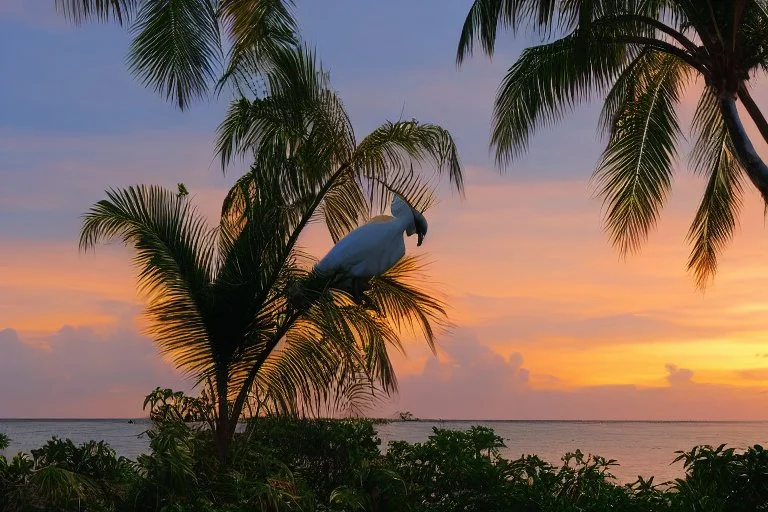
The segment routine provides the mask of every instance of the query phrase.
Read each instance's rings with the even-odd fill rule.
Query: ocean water
[[[577,449],[618,461],[620,465],[612,470],[620,483],[635,481],[637,476],[655,476],[658,483],[684,475],[681,463],[671,465],[676,450],[687,450],[698,444],[718,445],[724,443],[731,447],[742,449],[754,444],[768,444],[768,422],[678,422],[560,421],[456,421],[428,422],[416,421],[411,422],[396,422],[375,426],[385,448],[389,440],[403,440],[411,442],[424,442],[432,432],[433,427],[456,429],[466,429],[473,425],[484,425],[494,429],[504,440],[506,445],[502,452],[507,458],[517,458],[524,454],[535,454],[547,461],[556,464],[565,453]],[[78,443],[93,439],[107,441],[118,454],[133,458],[148,450],[148,439],[141,435],[150,425],[147,420],[137,420],[132,424],[124,419],[102,420],[0,420],[0,431],[11,437],[11,446],[0,453],[7,456],[39,447],[54,435],[63,438],[69,438]]]

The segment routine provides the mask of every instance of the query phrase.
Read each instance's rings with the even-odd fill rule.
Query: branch
[[[632,44],[650,47],[659,51],[676,57],[685,62],[698,71],[703,75],[708,78],[710,74],[703,62],[695,56],[678,47],[666,42],[654,38],[637,36],[630,36],[618,35],[620,36],[607,37],[606,40],[613,42],[628,44]]]
[[[262,353],[254,364],[244,382],[232,407],[231,414],[229,421],[227,436],[232,436],[236,427],[241,412],[250,389],[261,367],[283,337],[301,315],[301,311],[296,311],[293,315],[286,320],[281,328],[277,330],[274,336],[267,344]]]
[[[233,431],[240,414],[249,390],[259,370],[279,342],[301,313],[297,312],[288,319],[267,344],[259,358],[251,369],[232,407],[231,416],[233,420],[228,428]],[[281,254],[281,261],[287,258],[297,242],[302,231],[309,221],[327,193],[343,173],[351,168],[351,163],[347,162],[340,166],[318,192],[310,207],[306,210],[299,223],[293,232]],[[282,268],[278,267],[274,271],[257,302],[259,304],[264,301],[266,296],[272,288],[272,284],[279,275]]]
[[[292,233],[285,247],[282,252],[278,261],[283,261],[287,259],[297,242],[299,237],[316,210],[333,185],[340,177],[343,173],[351,167],[351,163],[347,162],[340,166],[318,192],[313,202],[303,215],[299,223]],[[273,284],[281,272],[282,268],[277,266],[268,281],[255,303],[260,304],[265,301],[267,295],[271,289]]]
[[[670,36],[678,42],[694,56],[699,50],[698,46],[685,36],[685,35],[669,26],[653,18],[636,14],[623,14],[606,18],[616,21],[636,21],[652,27]]]

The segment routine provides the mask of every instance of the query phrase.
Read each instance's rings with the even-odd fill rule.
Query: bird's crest
[[[393,216],[397,218],[401,218],[413,215],[411,206],[401,197],[395,193],[391,207],[391,211]]]

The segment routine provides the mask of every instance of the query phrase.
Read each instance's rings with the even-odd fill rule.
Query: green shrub
[[[503,446],[502,440],[490,429],[483,427],[474,427],[465,432],[434,428],[434,434],[427,442],[411,444],[403,441],[395,441],[390,443],[386,458],[393,470],[400,474],[408,484],[409,503],[415,510],[434,511],[483,511],[497,509],[508,509],[514,501],[508,476],[508,464],[498,455],[498,448]]]
[[[137,476],[130,461],[123,457],[118,458],[115,453],[106,443],[92,441],[76,446],[70,439],[62,440],[55,437],[40,448],[31,451],[31,455],[18,454],[9,463],[5,457],[0,457],[0,505],[3,510],[17,511],[58,510],[113,510],[125,506],[129,490],[135,482]]]
[[[331,494],[337,487],[351,485],[359,479],[361,470],[374,467],[381,457],[379,446],[381,442],[375,433],[372,420],[297,419],[288,417],[270,416],[249,421],[243,435],[239,436],[238,445],[246,444],[261,455],[283,463],[295,477],[303,480],[320,501],[327,503]]]
[[[688,452],[680,452],[675,462],[683,461],[686,474],[684,479],[677,479],[673,485],[672,504],[682,510],[703,510],[717,512],[751,512],[768,511],[768,452],[761,445],[755,445],[742,452],[721,445],[716,448],[708,445],[696,447]]]

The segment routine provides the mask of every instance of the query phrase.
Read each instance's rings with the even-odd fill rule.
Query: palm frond
[[[396,390],[396,380],[387,349],[392,345],[399,346],[398,338],[388,325],[342,297],[331,294],[323,297],[290,329],[284,341],[266,358],[254,384],[257,389],[265,390],[263,400],[269,401],[271,410],[295,414],[300,412],[314,414],[364,409],[379,398]]]
[[[450,326],[447,322],[446,304],[440,299],[426,291],[431,287],[425,277],[426,265],[421,258],[406,256],[385,274],[372,280],[371,297],[382,313],[394,327],[398,333],[422,336],[430,348],[434,351],[437,335]]]
[[[472,54],[474,47],[475,40],[479,41],[485,53],[490,56],[494,51],[498,28],[511,28],[514,32],[523,24],[528,22],[545,30],[553,24],[558,13],[556,0],[475,0],[472,5],[463,25],[459,41],[457,56],[457,62],[461,63],[465,57]],[[572,1],[563,3],[576,3]],[[578,3],[588,3],[582,1]]]
[[[705,288],[717,272],[717,257],[731,239],[735,228],[742,203],[744,173],[734,155],[729,136],[718,107],[717,96],[707,88],[701,96],[692,125],[693,131],[699,134],[691,155],[691,165],[696,172],[709,174],[709,178],[703,198],[688,234],[688,240],[693,244],[687,268],[693,272],[698,287]]]
[[[463,171],[456,146],[450,133],[439,125],[409,121],[387,122],[372,132],[359,143],[354,154],[354,166],[362,177],[393,186],[400,177],[407,176],[415,164],[432,166],[440,174],[447,173],[450,181],[459,193],[463,194]]]
[[[263,75],[276,59],[279,53],[292,50],[298,46],[297,27],[292,11],[293,0],[228,0],[221,3],[219,19],[226,29],[232,42],[228,57],[228,67],[219,82],[219,87],[231,80],[235,82],[235,86],[241,88],[255,78]]]
[[[619,116],[626,105],[635,100],[642,86],[639,78],[652,72],[653,68],[658,61],[658,54],[652,49],[643,49],[622,72],[615,80],[604,101],[601,111],[598,124],[600,130],[604,136],[610,136]]]
[[[437,176],[426,176],[422,173],[416,173],[411,166],[408,171],[390,172],[382,179],[370,179],[367,184],[368,198],[373,214],[383,213],[388,210],[392,202],[394,194],[398,195],[406,201],[410,206],[423,213],[434,205],[437,201],[437,193],[438,183]]]
[[[401,336],[422,336],[433,350],[437,334],[447,327],[444,303],[425,291],[423,276],[424,266],[416,258],[405,258],[389,272],[374,281],[371,296],[383,315],[378,316],[356,305],[344,294],[329,289],[317,290],[311,306],[291,327],[282,341],[264,359],[261,346],[246,350],[234,364],[231,378],[234,385],[242,385],[254,364],[262,364],[254,380],[252,393],[261,395],[261,402],[269,402],[269,409],[295,414],[299,412],[361,411],[381,397],[397,391],[397,379],[388,353],[392,347],[402,352]]]
[[[132,28],[135,37],[131,44],[129,59],[131,71],[146,85],[165,95],[166,99],[176,102],[180,109],[186,108],[192,100],[205,95],[217,74],[217,69],[222,57],[221,44],[217,14],[209,0],[153,0],[142,4],[135,24]]]
[[[594,176],[606,206],[606,226],[611,240],[624,254],[637,250],[655,224],[660,210],[664,203],[671,181],[672,161],[676,154],[676,140],[680,132],[675,107],[687,76],[687,67],[675,57],[657,52],[650,52],[638,58],[653,60],[652,65],[637,65],[633,74],[636,85],[629,88],[613,121],[610,138]]]
[[[259,366],[253,385],[256,391],[262,390],[265,398],[272,402],[272,407],[282,411],[295,413],[298,401],[301,397],[321,400],[328,393],[334,374],[342,363],[341,358],[354,356],[354,341],[338,320],[339,315],[330,295],[325,294],[316,299],[311,308],[298,318],[288,331],[285,338],[266,354],[258,349],[245,351],[234,367],[233,379],[238,386],[247,385],[247,376],[255,365]]]
[[[603,90],[616,78],[631,61],[634,51],[625,44],[608,41],[596,30],[576,32],[555,42],[526,49],[504,77],[496,97],[494,107],[491,143],[496,149],[496,162],[503,167],[509,164],[526,150],[531,136],[539,126],[554,123],[575,105],[590,98],[594,92]]]
[[[305,176],[313,169],[323,177],[349,160],[355,143],[354,131],[341,101],[330,87],[327,76],[309,48],[300,48],[293,51],[282,52],[267,76],[267,97],[254,100],[241,99],[233,102],[224,120],[219,127],[216,148],[222,159],[222,165],[226,166],[235,155],[254,154],[257,162],[265,166],[277,155],[286,158],[296,158],[300,154],[308,161],[302,162]]]
[[[178,197],[174,192],[158,187],[139,186],[107,191],[107,199],[97,202],[85,216],[81,230],[80,245],[82,250],[93,249],[97,243],[119,237],[127,245],[133,246],[136,252],[134,260],[138,268],[139,290],[148,297],[147,311],[151,321],[150,332],[164,351],[170,354],[180,368],[195,373],[201,366],[200,353],[210,350],[208,334],[203,314],[206,309],[207,290],[212,278],[214,249],[213,232],[184,197]]]
[[[365,214],[369,208],[369,204],[360,184],[353,173],[348,171],[338,178],[326,195],[321,207],[321,211],[332,239],[334,243],[338,242],[342,237],[359,225],[360,221],[365,219]]]
[[[145,0],[55,0],[56,10],[61,12],[74,23],[79,24],[92,19],[103,22],[109,21],[110,18],[120,24],[128,23],[138,10]]]

